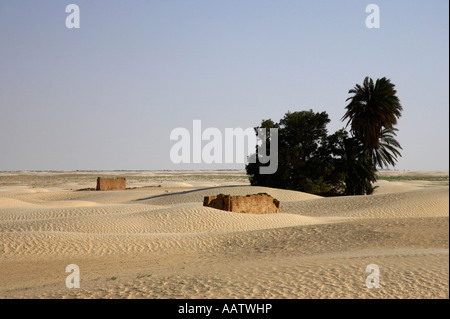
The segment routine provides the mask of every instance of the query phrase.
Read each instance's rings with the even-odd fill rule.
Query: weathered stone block
[[[216,196],[208,196],[204,197],[203,206],[214,208],[226,211],[255,214],[259,214],[280,213],[281,202],[266,193],[259,193],[251,195],[243,196],[235,196],[220,194]]]

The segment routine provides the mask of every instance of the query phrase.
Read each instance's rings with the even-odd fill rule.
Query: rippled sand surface
[[[17,177],[20,183],[12,183],[14,176],[7,175],[9,185],[0,184],[0,298],[449,298],[449,184],[427,181],[379,181],[375,195],[326,198],[300,192],[245,185],[241,175],[224,181],[213,174],[202,173],[202,179],[189,175],[182,179],[173,179],[174,173],[169,176],[160,175],[155,184],[145,188],[145,182],[135,183],[135,188],[119,191],[100,192],[74,189],[96,185],[94,174],[92,184],[87,177],[77,184],[75,178],[36,185]],[[245,195],[266,192],[281,201],[281,214],[255,215],[220,211],[202,206],[203,196],[220,194]],[[80,269],[80,288],[67,289],[66,284],[66,267],[75,263]],[[380,288],[366,288],[366,266],[375,263],[380,269]],[[38,180],[46,180],[43,172]],[[147,178],[151,173],[141,173]],[[54,175],[48,174],[49,181]]]

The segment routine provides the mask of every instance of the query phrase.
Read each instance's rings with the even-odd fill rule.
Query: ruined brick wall
[[[108,178],[104,178],[98,177],[97,179],[97,183],[96,190],[102,190],[100,191],[109,190],[125,190],[126,188],[126,179],[122,177],[123,178],[113,178],[115,179]]]
[[[279,213],[281,204],[278,200],[265,193],[258,193],[258,194],[243,196],[235,196],[220,194],[216,196],[208,196],[204,197],[203,206],[219,209],[227,211],[243,213],[258,214]]]

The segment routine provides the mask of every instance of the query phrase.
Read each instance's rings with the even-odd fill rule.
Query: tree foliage
[[[325,196],[338,195],[356,195],[371,194],[375,189],[373,184],[377,179],[377,167],[386,168],[390,165],[395,166],[402,148],[395,138],[398,130],[395,126],[401,115],[402,107],[396,93],[395,86],[389,79],[383,78],[374,81],[366,76],[362,86],[358,84],[348,92],[353,95],[346,100],[351,102],[346,106],[347,110],[341,121],[347,120],[347,127],[350,126],[350,132],[342,129],[329,136],[326,127],[330,121],[327,112],[316,113],[311,110],[307,111],[289,112],[277,123],[270,119],[261,121],[261,125],[255,128],[256,133],[261,128],[265,128],[268,133],[270,128],[278,128],[278,170],[273,174],[259,174],[259,168],[269,163],[263,164],[259,160],[259,155],[256,151],[246,166],[246,170],[252,185],[264,186],[296,190]],[[266,141],[268,150],[270,143],[270,136],[267,132]]]
[[[264,166],[258,159],[257,153],[255,163],[249,163],[246,167],[252,185],[265,186],[304,191],[310,193],[326,195],[335,192],[335,188],[340,184],[340,178],[335,175],[336,171],[334,165],[335,160],[332,156],[333,143],[328,138],[326,126],[330,121],[327,112],[317,113],[310,111],[290,112],[286,113],[283,119],[276,123],[271,120],[263,120],[261,126],[255,127],[256,132],[259,128],[278,128],[278,170],[273,174],[259,174],[259,167]],[[266,139],[270,144],[270,135]]]
[[[362,86],[358,84],[347,93],[354,94],[346,100],[351,102],[346,107],[347,111],[341,120],[347,120],[347,126],[350,125],[351,131],[356,138],[361,141],[366,149],[375,149],[379,147],[380,140],[384,129],[392,130],[397,123],[397,119],[401,116],[402,107],[396,93],[395,86],[390,80],[385,78],[377,79],[375,83],[371,78],[366,77]]]

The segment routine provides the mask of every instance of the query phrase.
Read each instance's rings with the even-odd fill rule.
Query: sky
[[[375,79],[387,76],[395,85],[403,110],[397,126],[402,155],[394,169],[403,170],[449,170],[449,4],[447,0],[417,1],[309,0],[199,0],[143,1],[131,0],[61,1],[1,0],[0,8],[0,171],[37,170],[179,170],[244,168],[243,164],[176,164],[171,161],[170,150],[176,142],[169,139],[173,129],[181,127],[193,132],[193,120],[201,120],[202,129],[213,127],[219,129],[256,127],[264,119],[280,120],[286,113],[311,109],[316,112],[327,112],[331,121],[327,127],[330,134],[346,126],[342,120],[350,90],[367,76]],[[66,18],[72,13],[65,10],[70,3],[79,7],[80,28],[66,28]],[[368,28],[366,6],[376,4],[379,8],[380,28]]]

